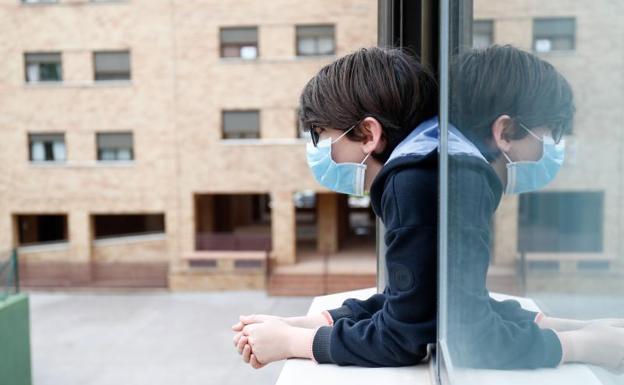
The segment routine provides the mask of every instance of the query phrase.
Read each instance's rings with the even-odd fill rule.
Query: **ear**
[[[492,143],[500,150],[504,152],[508,152],[511,147],[511,140],[514,136],[514,132],[513,123],[512,119],[507,115],[501,115],[494,121],[491,127],[492,139]]]
[[[367,154],[373,152],[378,153],[383,151],[385,147],[386,141],[383,135],[383,129],[381,123],[373,117],[367,117],[361,122],[359,129],[364,138],[361,143],[363,152]]]

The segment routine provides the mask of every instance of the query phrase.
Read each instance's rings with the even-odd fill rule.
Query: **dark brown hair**
[[[322,68],[305,86],[300,97],[299,120],[303,129],[308,132],[314,126],[335,128],[343,131],[367,117],[374,117],[382,125],[386,146],[383,153],[371,155],[384,164],[395,147],[419,124],[437,114],[438,96],[437,84],[431,72],[413,56],[399,49],[387,49],[374,47],[361,49],[340,58]],[[363,136],[357,127],[346,135],[352,140],[362,140]]]
[[[457,56],[452,64],[451,73],[451,122],[469,139],[477,146],[486,158],[490,161],[500,156],[500,151],[491,145],[491,126],[500,115],[508,115],[512,118],[514,131],[513,139],[520,139],[528,133],[519,127],[519,122],[530,128],[544,126],[552,130],[561,130],[565,133],[570,133],[575,112],[572,88],[566,79],[549,63],[532,54],[509,45],[500,46],[495,45],[485,49],[473,49]]]

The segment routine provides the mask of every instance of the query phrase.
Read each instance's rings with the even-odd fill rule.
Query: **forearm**
[[[295,327],[305,328],[312,329],[321,326],[331,325],[333,322],[330,315],[325,311],[321,313],[303,316],[289,317],[285,319],[288,324]]]
[[[540,317],[539,314],[536,322],[540,328],[546,329],[544,328],[552,329],[558,332],[562,332],[576,330],[580,329],[588,325],[588,321],[569,319],[550,317],[544,315]]]

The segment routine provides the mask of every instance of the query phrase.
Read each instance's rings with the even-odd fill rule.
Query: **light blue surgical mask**
[[[551,136],[544,136],[542,139],[526,127],[520,123],[521,127],[538,140],[542,142],[542,157],[536,161],[512,161],[508,155],[503,152],[503,154],[508,161],[506,165],[507,171],[507,183],[505,191],[506,194],[518,194],[538,190],[544,187],[554,179],[562,165],[564,160],[565,148],[565,141],[561,140],[557,145]]]
[[[331,145],[337,142],[356,126],[352,126],[336,139],[327,138],[319,141],[316,147],[310,142],[307,143],[307,163],[317,181],[322,185],[331,190],[342,193],[359,196],[364,196],[365,171],[368,166],[364,163],[370,154],[367,154],[362,162],[358,163],[349,162],[341,163],[336,163],[331,157]]]

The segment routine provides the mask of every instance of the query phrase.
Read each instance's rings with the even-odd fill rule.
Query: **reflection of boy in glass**
[[[570,130],[574,113],[573,97],[570,85],[550,64],[533,55],[509,46],[494,46],[484,50],[470,51],[457,57],[451,72],[451,120],[453,124],[449,133],[448,320],[448,341],[453,361],[459,365],[495,368],[520,368],[553,367],[564,362],[585,362],[617,368],[624,357],[624,327],[624,320],[611,319],[584,321],[554,318],[521,309],[516,301],[495,301],[490,298],[485,285],[487,270],[490,262],[491,220],[503,193],[514,194],[537,190],[545,186],[554,178],[563,162],[564,152],[563,134]]]

